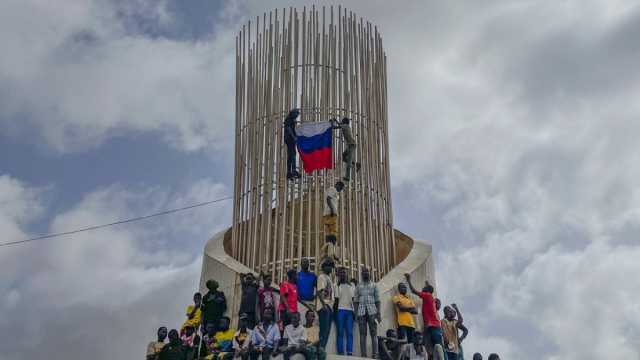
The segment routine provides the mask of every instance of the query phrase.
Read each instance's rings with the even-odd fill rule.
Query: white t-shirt
[[[319,298],[321,297],[325,304],[332,308],[336,292],[335,285],[330,276],[322,272],[317,279],[317,288],[316,293]],[[322,309],[322,303],[319,299],[317,302],[317,310]],[[326,288],[326,294],[325,290]]]
[[[335,187],[331,186],[325,190],[325,194],[324,209],[323,215],[330,215],[331,213],[331,209],[328,204],[327,202],[330,201],[333,207],[336,212],[338,211],[338,204],[339,194]]]
[[[353,300],[355,293],[354,287],[350,283],[344,284],[345,283],[338,285],[336,296],[338,299],[338,310],[348,310],[353,311],[354,309],[353,304]]]
[[[302,344],[302,342],[307,340],[306,328],[300,323],[298,327],[294,327],[291,323],[285,327],[284,332],[284,338],[288,340],[288,345],[293,346],[297,346]]]

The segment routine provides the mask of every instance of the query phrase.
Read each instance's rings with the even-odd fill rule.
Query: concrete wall
[[[421,288],[426,278],[435,285],[435,272],[432,254],[432,247],[426,243],[411,241],[411,249],[403,260],[377,283],[381,295],[382,313],[382,320],[377,332],[381,334],[387,329],[395,326],[395,311],[390,298],[397,293],[397,284],[404,280],[404,273],[411,273],[412,281],[415,286]],[[252,271],[250,269],[228,255],[224,245],[225,231],[217,234],[209,240],[205,247],[204,253],[202,273],[200,281],[200,288],[204,295],[206,291],[205,282],[210,279],[216,279],[220,284],[221,290],[225,292],[229,306],[227,316],[232,317],[232,326],[236,326],[241,293],[239,274]],[[336,330],[333,326],[329,343],[326,349],[328,354],[335,354],[335,348]],[[360,352],[358,327],[354,324],[354,355],[359,356]],[[422,324],[421,315],[416,315],[415,319],[420,329]],[[421,303],[420,299],[412,295],[418,307]],[[371,355],[370,342],[368,338],[368,351]],[[298,307],[304,311],[307,309],[302,306]]]

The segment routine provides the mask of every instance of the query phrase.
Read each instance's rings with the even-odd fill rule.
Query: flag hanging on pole
[[[322,122],[300,123],[296,129],[297,141],[297,147],[303,164],[304,172],[309,173],[315,170],[324,169],[333,169],[332,152],[332,124],[327,120]]]

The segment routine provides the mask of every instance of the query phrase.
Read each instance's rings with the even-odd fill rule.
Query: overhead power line
[[[133,218],[125,219],[105,224],[91,226],[69,231],[38,236],[36,237],[22,240],[3,243],[0,243],[0,247],[15,245],[35,241],[58,237],[89,231],[112,226],[128,223],[139,221],[155,217],[174,213],[208,205],[227,200],[232,199],[232,196],[228,196],[222,198],[178,208],[167,210],[160,212],[142,216]]]

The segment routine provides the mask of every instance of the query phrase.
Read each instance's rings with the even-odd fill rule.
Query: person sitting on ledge
[[[186,360],[186,354],[181,340],[180,339],[178,331],[175,329],[171,329],[168,334],[169,343],[164,346],[160,352],[158,356],[158,360]]]
[[[406,346],[406,355],[409,360],[428,360],[428,356],[424,342],[423,337],[421,332],[415,331],[413,335],[413,342],[404,346]]]
[[[300,313],[294,313],[290,315],[290,324],[285,327],[283,333],[283,338],[285,343],[280,350],[285,360],[289,360],[292,355],[299,353],[304,355],[306,360],[314,360],[315,356],[315,352],[307,348],[308,343],[306,329],[300,322]]]
[[[239,317],[239,330],[235,333],[233,341],[233,349],[235,353],[235,357],[239,357],[243,360],[247,360],[249,357],[249,348],[250,338],[252,330],[248,329],[248,316],[245,314],[241,314]]]
[[[326,353],[324,347],[320,345],[320,331],[319,327],[315,323],[315,312],[311,310],[307,310],[305,314],[305,325],[304,325],[307,337],[308,344],[307,351],[311,356],[317,358],[317,360],[326,360]]]
[[[180,331],[181,335],[184,334],[185,329],[188,325],[196,329],[200,326],[202,314],[201,313],[202,295],[198,292],[193,295],[193,300],[194,304],[189,305],[186,309],[186,314],[187,318],[183,324]]]
[[[261,355],[263,360],[269,360],[273,351],[280,341],[280,333],[277,325],[273,321],[273,311],[270,309],[266,309],[262,316],[262,322],[257,325],[252,332],[250,337],[249,350],[251,360],[257,360]]]
[[[235,330],[230,327],[230,319],[226,316],[221,318],[219,323],[218,330],[215,334],[215,342],[212,350],[211,359],[224,360],[228,360],[233,359],[234,355],[233,342],[235,334]]]
[[[187,360],[193,360],[196,356],[197,350],[200,344],[200,337],[196,333],[196,329],[189,325],[185,327],[184,332],[181,336],[182,343]]]
[[[158,356],[160,352],[165,345],[165,341],[167,337],[168,332],[166,327],[162,326],[157,331],[157,341],[153,341],[148,344],[147,348],[146,359],[149,360],[158,360]]]
[[[404,345],[406,345],[406,341],[403,339],[398,339],[395,329],[388,329],[386,333],[386,337],[378,336],[378,354],[380,360],[406,360],[406,353]]]

